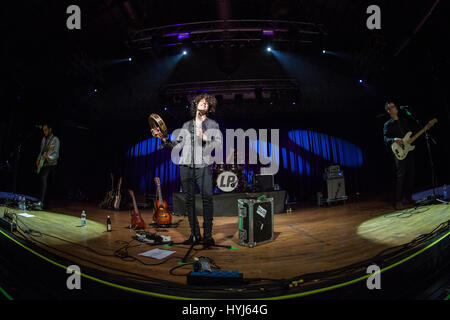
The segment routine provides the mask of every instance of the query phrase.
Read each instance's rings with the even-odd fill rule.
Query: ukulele
[[[168,206],[167,201],[163,200],[161,190],[160,181],[159,177],[155,177],[154,179],[157,186],[157,199],[154,203],[154,212],[153,219],[158,225],[167,226],[171,224],[172,217],[168,210]]]
[[[121,192],[122,176],[119,181],[118,188],[118,189],[115,196],[114,204],[113,206],[115,210],[119,210],[120,208],[121,196]]]
[[[128,190],[132,198],[133,204],[134,209],[131,214],[131,223],[130,227],[133,229],[145,229],[145,225],[146,226],[144,221],[142,218],[141,214],[138,209],[136,203],[134,193],[132,190]]]

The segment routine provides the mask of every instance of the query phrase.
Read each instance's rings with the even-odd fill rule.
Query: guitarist
[[[395,189],[394,208],[398,210],[402,209],[402,205],[410,205],[415,202],[411,199],[414,180],[414,153],[410,152],[406,158],[402,160],[399,160],[392,154],[395,166]],[[394,143],[403,144],[402,138],[411,130],[411,126],[406,119],[399,117],[399,111],[394,102],[388,101],[385,105],[386,112],[390,115],[391,119],[385,122],[383,132],[385,144],[389,147]]]
[[[193,204],[195,193],[195,189],[193,189],[191,155],[187,154],[182,156],[186,161],[180,165],[180,174],[182,186],[185,196],[186,210],[188,215],[191,231],[191,237],[183,243],[186,244],[197,244],[202,242],[205,249],[216,244],[212,237],[213,215],[213,186],[211,165],[206,163],[203,158],[200,164],[195,163],[195,182],[199,187],[202,196],[203,208],[203,228],[204,234],[202,239],[199,225],[197,219],[194,220]],[[190,110],[192,116],[195,120],[195,128],[193,128],[194,123],[193,119],[184,123],[182,128],[190,131],[193,129],[197,139],[202,142],[202,147],[204,151],[206,147],[213,145],[221,145],[222,141],[221,134],[208,137],[203,133],[210,129],[220,130],[217,122],[207,117],[215,112],[217,101],[215,97],[206,93],[202,93],[196,96]],[[183,137],[176,137],[173,142],[163,138],[163,144],[171,148],[177,144],[182,142]],[[152,129],[152,135],[156,137],[161,137],[161,133],[159,129]],[[185,142],[190,144],[190,141]]]
[[[55,178],[57,162],[59,157],[60,142],[58,138],[52,133],[52,126],[46,123],[42,127],[44,137],[42,138],[39,156],[36,161],[36,166],[39,166],[39,161],[41,157],[44,159],[44,165],[39,173],[40,179],[40,196],[41,206],[44,208],[48,208],[48,205],[46,201],[46,197],[48,185],[48,181],[49,175],[52,180]]]

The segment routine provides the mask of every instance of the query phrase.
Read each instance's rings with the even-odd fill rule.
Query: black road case
[[[249,247],[253,247],[273,240],[274,238],[273,228],[274,222],[274,211],[273,198],[266,198],[262,200],[254,199],[238,199],[239,236],[238,244]]]

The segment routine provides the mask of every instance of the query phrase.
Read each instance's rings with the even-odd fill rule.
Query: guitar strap
[[[41,157],[43,153],[47,152],[50,146],[54,139],[54,135],[52,133],[52,136],[47,140],[45,145],[41,153]]]

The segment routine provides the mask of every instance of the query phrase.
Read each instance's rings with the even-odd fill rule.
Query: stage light
[[[164,111],[167,111],[169,109],[166,107],[164,107]]]
[[[361,79],[360,78],[359,83],[363,83],[363,80]]]
[[[187,39],[191,36],[190,35],[189,33],[178,33],[178,38],[179,40],[183,39]]]
[[[99,90],[95,89],[93,90],[94,92],[95,93]]]
[[[130,61],[131,63],[132,59],[131,56],[130,58],[129,56],[128,61]]]
[[[266,52],[271,52],[272,50],[273,49],[269,46],[269,48],[268,46],[266,50],[268,51]]]
[[[297,103],[295,101],[291,103],[294,105]]]
[[[187,109],[190,107],[187,105],[184,107]]]
[[[185,55],[187,55],[188,51],[187,53],[187,50],[183,50],[182,54]]]
[[[322,50],[322,53],[325,54],[326,54],[326,50]]]

